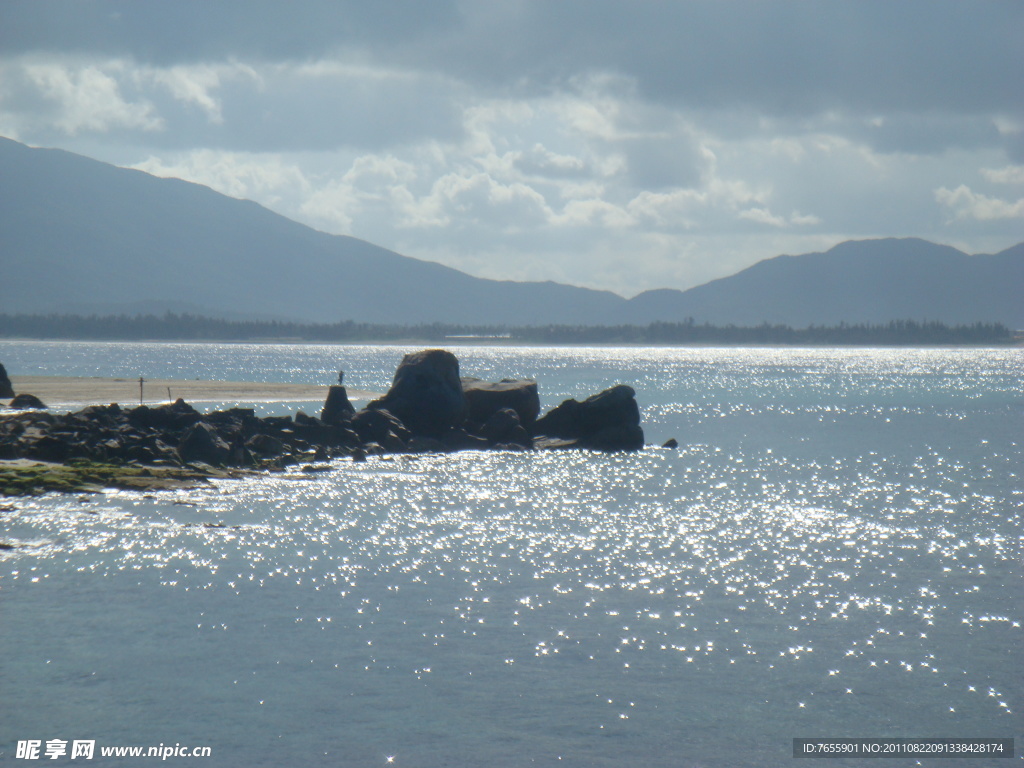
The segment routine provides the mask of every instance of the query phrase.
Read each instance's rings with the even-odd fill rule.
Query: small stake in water
[[[144,379],[141,374],[139,379],[140,397],[140,407],[143,403],[143,389]]]
[[[170,387],[168,386],[167,388],[168,402],[172,402],[171,393]]]

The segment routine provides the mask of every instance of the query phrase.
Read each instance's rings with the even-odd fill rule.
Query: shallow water
[[[393,765],[772,766],[790,762],[794,736],[1015,736],[1021,752],[1024,591],[1021,352],[1014,350],[797,350],[471,347],[457,350],[465,376],[536,376],[547,407],[621,381],[635,385],[651,443],[677,436],[680,450],[650,448],[633,455],[468,453],[442,457],[388,457],[361,464],[338,462],[329,474],[288,473],[151,497],[126,492],[16,500],[2,513],[3,539],[22,545],[0,561],[0,715],[7,758],[18,739],[96,739],[99,745],[209,744],[217,765]],[[305,370],[305,380],[344,366],[354,386],[384,389],[404,348],[223,345],[37,345],[0,343],[0,357],[12,372],[62,353],[74,363],[51,363],[54,373],[113,376],[107,354],[146,362],[146,375],[240,378],[210,370]],[[1007,765],[1014,761],[974,759],[941,765]]]

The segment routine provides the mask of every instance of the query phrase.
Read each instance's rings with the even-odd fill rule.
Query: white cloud
[[[157,68],[149,67],[138,70],[137,81],[150,81],[165,87],[177,101],[197,106],[204,112],[210,122],[219,125],[223,124],[222,100],[214,94],[221,86],[224,81],[242,77],[259,86],[261,79],[253,68],[236,63],[216,65],[209,64],[187,65],[179,65],[168,68]]]
[[[544,147],[541,143],[537,142],[529,149],[514,153],[514,163],[518,170],[527,178],[533,177],[546,178],[550,177],[563,178],[579,178],[587,172],[587,162],[581,157],[570,154],[561,154],[553,152]]]
[[[739,212],[737,217],[750,221],[775,227],[785,227],[787,223],[785,219],[775,215],[765,208],[750,208]]]
[[[707,207],[710,197],[708,192],[687,189],[662,192],[641,191],[628,205],[628,209],[634,217],[645,225],[670,230],[690,229],[696,226],[696,221],[701,209]]]
[[[24,66],[24,73],[46,99],[56,103],[58,110],[55,125],[71,137],[84,131],[105,132],[113,128],[137,128],[146,131],[162,130],[164,123],[146,98],[133,103],[122,97],[121,87],[116,76],[123,76],[128,65],[123,62],[111,61],[102,66],[94,65],[76,66],[59,63],[31,63]]]
[[[790,216],[789,220],[791,224],[798,226],[814,226],[821,223],[821,219],[816,216],[803,214],[798,211],[793,211]]]
[[[1024,198],[1011,202],[973,192],[967,185],[961,185],[952,191],[944,187],[937,189],[934,196],[938,202],[954,210],[956,219],[972,219],[984,221],[1001,219],[1024,218]]]
[[[517,229],[545,224],[550,216],[550,210],[543,196],[527,185],[519,182],[508,184],[503,183],[481,172],[470,175],[451,173],[440,177],[433,185],[430,194],[417,204],[418,209],[432,212],[432,216],[426,220],[431,223],[440,220],[457,230],[470,225],[494,227],[497,232],[506,232]],[[415,226],[422,218],[409,220],[408,226]]]
[[[981,173],[990,182],[1002,184],[1024,184],[1024,165],[1010,165],[999,169],[982,169]]]

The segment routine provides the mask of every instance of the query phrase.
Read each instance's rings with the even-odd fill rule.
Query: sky
[[[183,178],[262,205],[323,231],[351,235],[414,257],[440,262],[483,278],[552,280],[633,295],[650,288],[689,288],[779,254],[821,251],[847,239],[918,236],[972,253],[997,252],[1024,238],[1024,2],[957,0],[707,0],[378,0],[178,0],[174,2],[5,0],[0,5],[0,134],[34,146],[57,147],[153,174]]]

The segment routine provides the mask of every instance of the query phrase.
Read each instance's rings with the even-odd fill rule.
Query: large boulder
[[[479,429],[478,434],[488,441],[490,445],[517,446],[524,448],[532,448],[532,439],[528,432],[521,424],[518,412],[511,408],[501,408],[493,413]]]
[[[581,402],[571,399],[564,402],[535,422],[532,434],[567,441],[578,447],[607,451],[638,450],[643,447],[644,437],[642,429],[639,425],[640,415],[633,388],[625,385],[617,385]],[[544,440],[536,441],[537,447],[548,447]],[[566,445],[560,442],[559,447]]]
[[[353,416],[350,426],[362,443],[377,443],[381,445],[394,444],[396,439],[404,444],[410,437],[410,431],[401,421],[388,410],[379,409],[364,409]]]
[[[12,384],[2,363],[0,363],[0,399],[6,399],[15,397],[15,393]]]
[[[367,406],[368,410],[387,410],[400,420],[413,434],[431,437],[440,437],[450,429],[460,426],[465,420],[467,409],[459,374],[459,362],[453,354],[445,350],[432,349],[406,355],[397,368],[391,388],[384,397],[370,402]]]
[[[13,397],[8,406],[13,409],[46,409],[47,407],[39,398],[31,394],[23,393]]]
[[[188,428],[177,447],[179,457],[183,463],[201,462],[215,466],[221,466],[229,462],[231,455],[231,447],[218,435],[213,426],[200,420]]]
[[[520,423],[527,431],[531,430],[540,412],[540,405],[537,385],[536,381],[528,379],[504,379],[499,382],[487,382],[476,378],[464,377],[461,381],[462,388],[467,405],[467,420],[475,424],[484,424],[501,409],[512,409],[517,413]]]
[[[320,417],[325,424],[336,424],[348,421],[355,412],[354,408],[348,398],[346,388],[340,385],[331,385]]]

